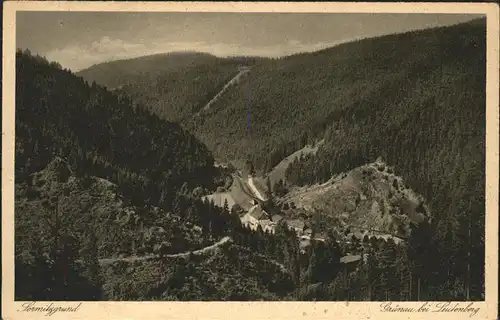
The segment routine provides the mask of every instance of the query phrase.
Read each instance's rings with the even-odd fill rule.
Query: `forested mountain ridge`
[[[447,85],[451,80],[457,81],[467,75],[474,78],[466,81],[473,81],[484,75],[484,24],[464,24],[455,26],[392,35],[349,43],[313,53],[302,54],[256,64],[242,83],[225,93],[204,117],[198,117],[184,125],[211,149],[216,157],[222,160],[251,159],[257,169],[268,171],[286,156],[307,144],[328,137],[331,130],[343,130],[337,127],[348,118],[350,122],[356,123],[366,118],[374,118],[377,127],[386,126],[389,133],[374,136],[389,140],[411,114],[403,108],[420,105],[416,98],[422,92],[428,103],[433,99],[439,99],[438,93],[455,92],[455,88]],[[476,90],[470,87],[462,90],[463,94],[449,99],[464,99],[466,94],[481,94]],[[365,154],[364,163],[372,161],[381,154]],[[363,132],[371,132],[368,128],[358,125]],[[475,104],[479,104],[479,99],[468,97]],[[338,168],[333,172],[341,172],[348,168]],[[445,105],[452,105],[456,102],[452,100]],[[436,111],[442,106],[433,107]],[[330,142],[323,147],[329,148]],[[360,164],[351,164],[351,168]],[[461,86],[467,87],[462,81]]]
[[[231,88],[201,117],[183,118],[182,125],[207,145],[221,161],[250,160],[257,171],[268,172],[285,157],[308,144],[325,139],[316,154],[302,157],[289,166],[285,175],[287,186],[315,184],[328,181],[332,176],[372,162],[379,156],[416,192],[424,196],[433,218],[431,225],[421,235],[419,248],[413,257],[420,265],[415,267],[413,275],[422,279],[422,285],[435,294],[452,291],[452,287],[460,287],[463,293],[477,298],[484,289],[484,236],[485,214],[484,207],[486,36],[485,18],[467,23],[355,41],[320,51],[271,60],[255,60],[251,71],[239,85]],[[140,93],[145,101],[153,95],[147,85]],[[177,107],[161,102],[154,104],[168,110]],[[181,85],[185,93],[194,88],[189,82]],[[432,261],[431,257],[439,259],[429,267],[421,261]],[[155,113],[162,114],[162,109],[155,109]]]
[[[485,21],[480,20],[472,23],[400,35],[401,39],[394,43],[394,57],[387,51],[378,59],[385,61],[399,57],[399,46],[411,50],[411,55],[392,67],[398,86],[391,85],[391,78],[377,82],[381,87],[372,93],[368,89],[344,109],[335,114],[334,122],[324,133],[325,142],[315,155],[289,166],[286,176],[290,184],[304,184],[327,181],[332,173],[347,171],[355,166],[367,163],[380,156],[395,169],[396,173],[404,178],[410,188],[424,196],[433,218],[428,235],[430,241],[422,252],[421,261],[435,261],[425,268],[415,272],[424,275],[425,285],[433,286],[432,291],[442,292],[452,287],[452,283],[465,287],[468,295],[478,297],[484,288],[485,177],[486,43]],[[375,47],[373,52],[380,53],[381,49]],[[375,65],[367,70],[377,70]],[[406,37],[409,45],[404,45]],[[404,67],[413,63],[411,68]]]
[[[139,189],[143,189],[154,205],[162,196],[166,197],[186,183],[191,187],[199,186],[213,189],[217,171],[213,166],[214,161],[211,152],[193,136],[181,128],[178,124],[164,121],[140,107],[134,107],[130,100],[124,97],[120,97],[95,84],[89,85],[82,79],[61,68],[55,63],[49,63],[43,58],[18,51],[16,55],[17,70],[16,75],[16,182],[28,181],[32,173],[40,171],[56,156],[65,158],[77,175],[94,175],[111,180],[118,184],[125,196],[131,199],[135,197],[140,199],[144,196]]]
[[[252,65],[258,60],[267,60],[263,58],[246,58],[242,57],[222,58],[203,53],[176,52],[174,53],[153,55],[137,58],[102,63],[77,72],[77,75],[81,76],[89,82],[94,81],[129,97],[135,102],[143,104],[156,114],[167,120],[176,121],[188,119],[194,115],[212,99],[224,86],[228,81],[238,74],[238,67],[242,65]]]

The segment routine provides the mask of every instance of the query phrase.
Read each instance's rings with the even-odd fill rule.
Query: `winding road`
[[[207,253],[213,251],[218,248],[228,243],[233,243],[233,239],[228,236],[226,236],[217,242],[211,245],[197,250],[185,252],[174,254],[169,254],[161,256],[157,254],[152,255],[140,256],[133,256],[121,258],[109,258],[99,259],[99,263],[102,265],[111,264],[118,261],[123,262],[129,262],[144,261],[156,258],[175,258],[180,257],[187,258],[190,254],[195,255],[199,255]],[[242,246],[238,246],[238,247],[254,254],[263,259],[265,259],[270,263],[278,267],[282,273],[289,273],[286,267],[282,264],[274,260],[270,259],[264,255],[254,252],[247,248]]]
[[[264,197],[255,186],[253,181],[253,177],[251,176],[249,176],[248,180],[248,184],[251,190],[257,198],[258,198],[263,201],[265,201],[265,199]]]
[[[162,256],[157,254],[154,254],[142,256],[134,256],[119,258],[107,258],[99,259],[99,263],[102,265],[109,264],[113,263],[117,261],[128,262],[142,261],[156,258],[165,257],[169,258],[184,257],[188,257],[190,254],[195,255],[200,255],[212,251],[221,246],[227,243],[231,243],[232,239],[227,236],[217,242],[211,245],[197,250],[184,252],[175,254],[167,254]]]

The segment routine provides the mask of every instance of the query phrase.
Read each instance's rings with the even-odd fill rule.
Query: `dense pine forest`
[[[300,54],[278,59],[252,58],[222,58],[194,53],[160,55],[98,65],[76,74],[27,50],[16,52],[16,202],[15,206],[16,300],[363,300],[484,300],[485,47],[485,20],[478,20],[463,24],[362,40],[316,52]],[[407,184],[399,187],[422,195],[429,218],[412,224],[404,243],[367,236],[346,241],[326,226],[322,212],[310,212],[305,226],[312,230],[310,246],[303,248],[296,231],[279,222],[274,233],[241,225],[242,208],[216,205],[203,198],[231,180],[231,169],[214,165],[215,161],[245,163],[257,175],[265,175],[288,154],[322,140],[316,153],[299,156],[287,166],[283,181],[267,181],[268,205],[285,217],[290,208],[278,207],[289,191],[316,185],[380,158]],[[208,111],[201,108],[245,65],[250,67],[249,73],[220,97]],[[358,256],[356,263],[345,262],[344,256]],[[323,241],[313,240],[316,232],[322,232]]]

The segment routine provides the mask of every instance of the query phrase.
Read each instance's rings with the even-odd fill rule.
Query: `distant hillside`
[[[421,248],[419,260],[439,258],[432,266],[427,266],[419,271],[436,292],[446,291],[453,281],[463,283],[471,296],[478,297],[484,288],[485,172],[486,53],[486,35],[484,20],[468,24],[409,33],[359,42],[359,52],[350,51],[350,57],[341,64],[345,71],[334,83],[346,83],[339,96],[332,97],[334,112],[322,115],[330,124],[323,134],[325,142],[316,154],[288,167],[286,175],[288,183],[303,185],[327,181],[332,175],[371,162],[380,155],[411,188],[425,198],[433,218],[428,235],[419,238],[430,242]],[[354,43],[347,46],[339,46],[337,55],[357,47]],[[318,53],[318,59],[337,52],[333,50]],[[472,275],[469,280],[466,275],[468,267]],[[454,266],[448,269],[444,265]]]
[[[238,74],[238,68],[244,65],[255,64],[256,58],[220,58],[204,53],[189,53],[177,52],[143,57],[102,63],[76,73],[90,83],[94,81],[109,88],[115,89],[119,93],[127,95],[134,101],[145,105],[156,114],[168,120],[175,121],[188,119],[202,109],[224,86],[230,80]]]
[[[410,106],[418,104],[415,97],[420,90],[426,92],[426,96],[439,98],[438,94],[456,89],[445,85],[447,79],[457,79],[465,75],[481,77],[481,66],[484,54],[484,24],[464,25],[405,33],[358,41],[312,53],[296,55],[273,61],[264,61],[256,63],[244,81],[221,97],[204,116],[186,123],[185,127],[207,144],[217,158],[225,161],[250,158],[259,169],[269,170],[286,156],[319,138],[325,138],[325,131],[344,117],[355,117],[359,120],[363,113],[372,116],[367,110],[377,109],[377,121],[389,116],[387,125],[400,122],[403,113],[400,104],[404,101]],[[473,93],[478,91],[470,88],[465,91]],[[464,99],[456,95],[455,99]]]
[[[207,53],[187,52],[174,52],[172,53],[159,54],[129,59],[125,59],[101,63],[92,66],[78,72],[77,75],[82,76],[90,83],[94,82],[112,89],[125,85],[130,82],[133,82],[142,77],[149,77],[152,81],[156,76],[184,67],[192,67],[209,63],[218,58]]]

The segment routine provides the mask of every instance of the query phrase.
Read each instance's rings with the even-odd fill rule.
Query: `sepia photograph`
[[[15,93],[11,188],[13,297],[25,315],[76,312],[88,302],[175,301],[210,302],[378,302],[377,311],[405,311],[403,303],[433,301],[430,311],[475,316],[480,309],[473,303],[486,301],[486,188],[487,144],[487,17],[486,13],[360,12],[295,12],[34,10],[15,11],[15,55],[12,79]],[[73,302],[66,307],[52,307],[52,301]]]

